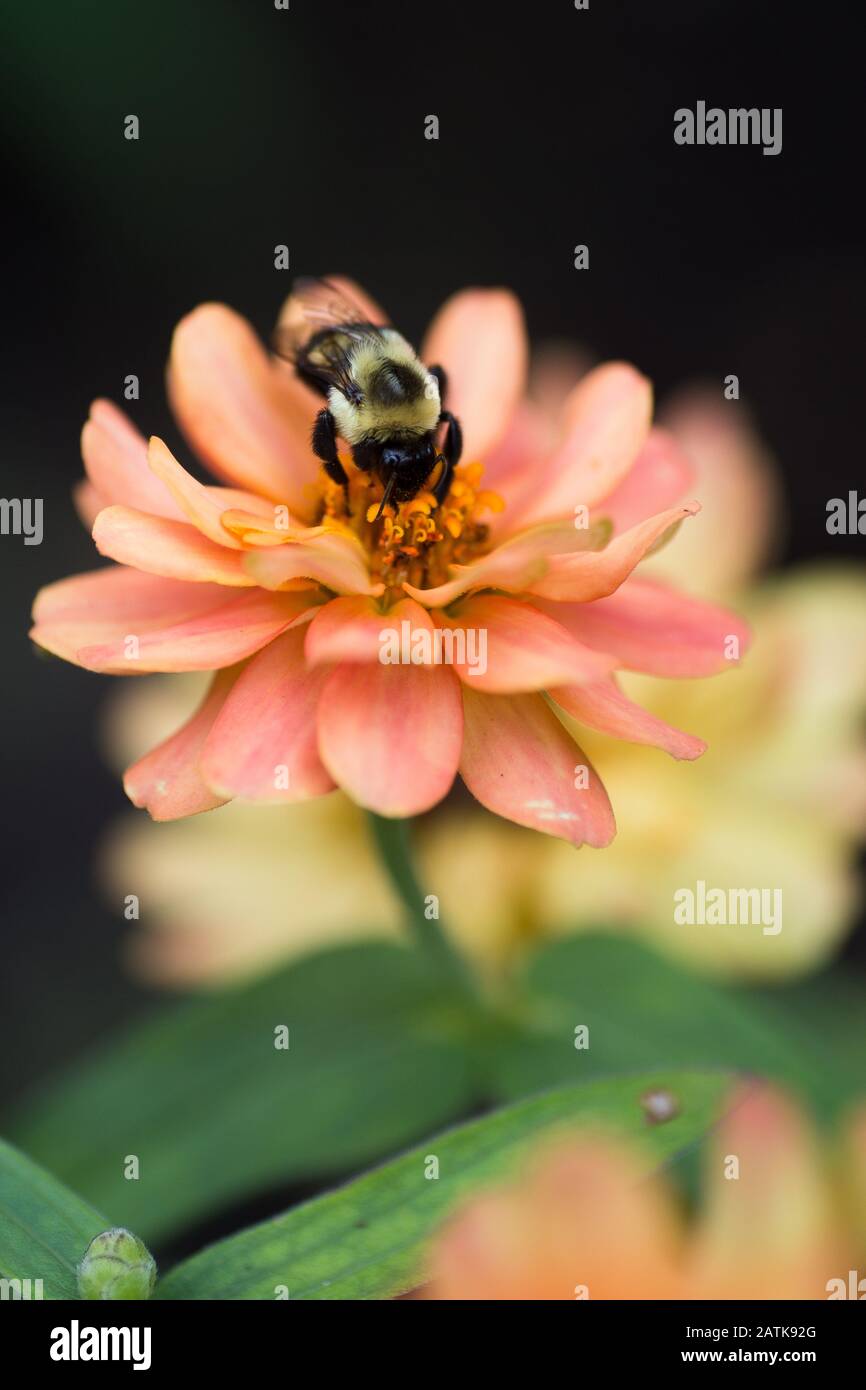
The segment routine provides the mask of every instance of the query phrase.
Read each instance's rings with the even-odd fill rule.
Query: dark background
[[[144,433],[161,433],[189,460],[167,418],[161,375],[174,322],[202,299],[225,299],[267,334],[292,275],[273,269],[273,246],[288,243],[293,273],[347,272],[365,284],[416,339],[440,300],[465,283],[509,284],[523,296],[533,337],[576,337],[601,355],[633,359],[664,393],[688,379],[734,373],[783,469],[790,514],[784,561],[862,554],[863,540],[827,536],[825,504],[862,478],[862,344],[866,311],[862,226],[862,78],[857,44],[838,27],[833,7],[734,0],[596,0],[582,13],[568,0],[504,3],[293,0],[287,13],[268,0],[150,0],[20,6],[1,21],[3,177],[3,495],[45,498],[45,542],[38,548],[0,537],[4,618],[3,819],[0,1092],[15,1092],[146,1001],[116,960],[123,923],[100,902],[91,882],[93,843],[126,799],[97,752],[96,718],[110,681],[32,655],[26,635],[28,604],[40,584],[95,565],[92,544],[73,516],[68,492],[80,473],[78,434],[93,396],[121,398],[124,375],[139,374],[142,398],[129,411]],[[773,159],[754,147],[680,148],[673,143],[673,110],[703,98],[710,105],[784,107],[783,152]],[[142,124],[138,143],[123,139],[123,118],[134,112]],[[590,245],[590,272],[573,270],[574,244]],[[424,116],[440,116],[440,141],[424,140]]]

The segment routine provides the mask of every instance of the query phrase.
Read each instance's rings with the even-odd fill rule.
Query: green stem
[[[463,991],[477,998],[477,987],[472,972],[438,919],[428,916],[426,899],[415,873],[409,820],[386,818],[368,810],[367,814],[373,838],[390,881],[406,911],[409,929],[419,949]]]

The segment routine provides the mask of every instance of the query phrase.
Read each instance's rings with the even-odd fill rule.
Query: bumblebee
[[[337,437],[349,444],[356,467],[380,480],[384,490],[377,518],[391,500],[399,504],[412,499],[428,484],[437,464],[442,468],[430,489],[440,504],[446,496],[463,447],[459,421],[443,405],[447,379],[441,366],[425,367],[404,337],[390,325],[370,323],[367,313],[342,290],[324,280],[298,280],[273,341],[276,353],[293,364],[300,378],[328,401],[316,417],[311,445],[330,479],[344,487],[349,508],[348,477],[338,456]],[[436,435],[445,426],[440,450]]]

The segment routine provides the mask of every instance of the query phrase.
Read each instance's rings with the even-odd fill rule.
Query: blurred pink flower
[[[118,565],[51,584],[36,597],[33,638],[45,648],[90,670],[116,674],[213,671],[209,693],[188,723],[129,769],[124,782],[131,800],[162,821],[185,817],[236,799],[277,803],[305,800],[341,786],[361,805],[391,817],[422,813],[444,798],[458,772],[481,804],[509,820],[579,844],[608,845],[615,833],[613,814],[602,783],[561,719],[693,760],[706,746],[628,700],[612,673],[617,666],[659,675],[704,676],[733,665],[748,643],[745,625],[730,612],[632,575],[640,561],[700,508],[680,500],[690,484],[689,464],[671,435],[651,427],[652,388],[633,367],[613,362],[590,371],[565,399],[553,433],[524,399],[527,350],[519,306],[505,290],[456,294],[439,312],[422,346],[423,360],[443,363],[449,378],[449,404],[462,423],[466,457],[441,508],[428,493],[375,520],[382,485],[347,462],[351,480],[351,515],[312,455],[308,437],[318,401],[285,365],[269,358],[244,320],[222,305],[203,305],[180,323],[168,367],[170,400],[189,443],[227,486],[200,484],[156,437],[146,442],[110,402],[96,402],[81,439],[87,478],[77,497],[100,552]],[[449,628],[484,630],[488,644],[486,671],[458,665],[382,663],[381,631],[406,623],[411,634]]]

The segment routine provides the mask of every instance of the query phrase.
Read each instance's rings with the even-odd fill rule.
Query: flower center
[[[340,458],[348,477],[351,515],[347,514],[345,488],[324,478],[323,518],[353,529],[370,555],[372,577],[388,590],[401,591],[405,582],[419,588],[431,588],[448,581],[450,566],[467,564],[485,550],[489,532],[489,525],[478,518],[484,512],[502,512],[505,503],[497,493],[479,488],[484,466],[478,462],[457,466],[447,495],[440,506],[432,492],[423,491],[410,501],[385,507],[381,517],[377,516],[384,490],[381,482],[371,474],[360,472],[347,457]]]

